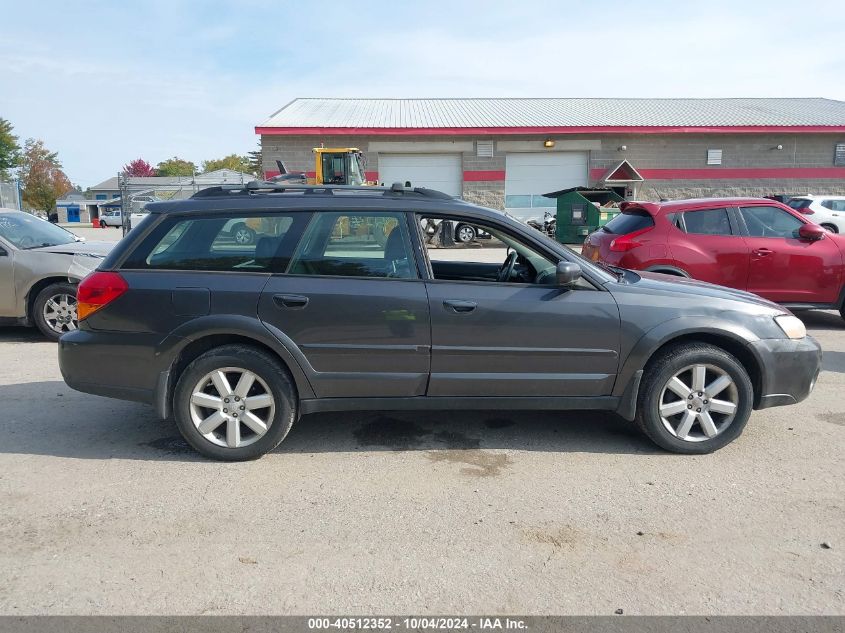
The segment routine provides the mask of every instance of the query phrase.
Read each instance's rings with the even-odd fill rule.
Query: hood
[[[33,253],[42,252],[71,255],[77,254],[104,258],[117,243],[94,241],[89,242],[72,242],[67,244],[31,249],[28,251]]]
[[[788,310],[777,304],[752,293],[709,283],[667,274],[642,271],[626,271],[625,276],[627,282],[635,287],[677,294],[682,297],[692,295],[709,298],[738,301],[754,304],[772,309],[780,313],[788,313]]]

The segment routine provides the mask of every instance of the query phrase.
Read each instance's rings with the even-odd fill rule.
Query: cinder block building
[[[575,186],[608,186],[628,198],[649,199],[715,196],[824,193],[845,195],[845,102],[818,98],[658,99],[510,99],[483,98],[477,99],[295,99],[254,129],[261,138],[265,176],[278,174],[277,159],[288,169],[314,174],[313,147],[356,147],[364,152],[368,179],[386,183],[410,181],[525,217],[555,203],[541,194]]]

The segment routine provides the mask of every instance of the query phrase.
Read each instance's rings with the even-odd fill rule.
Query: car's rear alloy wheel
[[[275,412],[275,402],[269,388],[259,376],[249,370],[238,367],[225,367],[208,372],[195,385],[191,397],[190,411],[193,424],[204,438],[216,445],[232,448],[248,446],[263,437],[269,431]]]
[[[77,310],[76,287],[68,283],[56,283],[46,287],[37,295],[33,307],[33,320],[42,333],[52,340],[58,340],[63,334],[77,329]]]
[[[753,403],[753,388],[747,371],[737,359],[723,349],[707,344],[694,343],[673,346],[652,359],[645,371],[638,398],[637,424],[655,443],[668,450],[683,453],[708,453],[724,446],[740,435],[750,415]]]
[[[174,407],[178,426],[186,440],[201,453],[212,458],[234,461],[254,459],[275,448],[286,436],[295,418],[297,410],[296,390],[288,373],[278,359],[268,353],[253,347],[238,345],[226,345],[206,353],[191,363],[179,379],[174,399]]]
[[[834,234],[838,233],[838,229],[835,225],[827,223],[824,223],[820,225],[820,226],[825,229]]]

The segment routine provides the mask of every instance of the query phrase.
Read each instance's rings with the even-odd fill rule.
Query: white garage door
[[[509,212],[523,219],[534,217],[542,217],[544,208],[554,208],[555,199],[544,198],[542,194],[577,186],[584,186],[588,185],[587,152],[549,152],[547,153],[511,153],[506,156],[505,206]]]
[[[404,183],[409,180],[413,186],[435,189],[453,196],[460,196],[462,192],[461,154],[379,154],[378,161],[378,181],[388,186],[396,182]]]

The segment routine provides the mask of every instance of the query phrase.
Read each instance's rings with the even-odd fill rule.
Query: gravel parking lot
[[[756,412],[740,440],[711,456],[681,456],[662,453],[624,421],[609,414],[532,412],[323,414],[304,417],[277,451],[254,463],[224,464],[199,459],[182,441],[172,423],[157,421],[150,407],[77,393],[64,386],[57,366],[55,345],[43,341],[34,329],[0,328],[0,614],[150,614],[469,613],[610,614],[621,608],[627,614],[845,614],[845,517],[842,482],[845,475],[845,325],[836,313],[818,312],[801,316],[825,349],[824,369],[814,395],[801,405]],[[91,240],[120,235],[116,229],[82,231]]]

